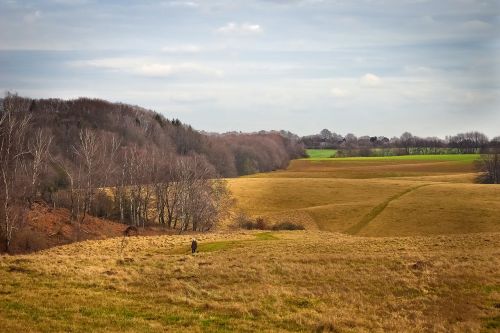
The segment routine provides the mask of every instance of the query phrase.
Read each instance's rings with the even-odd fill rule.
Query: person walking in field
[[[194,254],[196,252],[198,244],[196,239],[194,237],[192,240],[191,246],[192,254]]]

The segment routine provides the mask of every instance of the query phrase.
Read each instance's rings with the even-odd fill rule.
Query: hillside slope
[[[500,231],[500,187],[496,185],[470,184],[475,177],[473,162],[479,155],[436,155],[432,156],[408,156],[389,158],[350,158],[294,160],[286,170],[260,174],[229,180],[230,187],[237,200],[238,209],[255,218],[260,217],[272,221],[291,222],[304,225],[308,229],[315,229],[367,236],[403,236]]]
[[[500,233],[488,233],[464,235],[400,238],[362,238],[326,232],[298,231],[294,232],[214,234],[199,236],[200,252],[191,257],[189,236],[132,237],[124,244],[119,238],[77,243],[26,256],[0,257],[0,323],[4,331],[83,332],[186,332],[314,331],[323,332],[494,332],[499,328],[500,280]]]
[[[74,146],[78,146],[80,131],[89,129],[106,136],[114,136],[120,143],[122,147],[136,146],[140,148],[157,149],[165,156],[172,154],[182,155],[195,154],[203,155],[214,167],[221,176],[229,177],[284,168],[288,165],[290,159],[305,156],[304,148],[298,143],[299,137],[291,133],[283,131],[262,132],[247,134],[243,133],[209,134],[198,131],[176,119],[168,119],[161,114],[138,106],[119,103],[112,103],[101,99],[81,98],[72,100],[50,99],[35,99],[20,97],[16,95],[7,95],[5,99],[0,101],[0,110],[8,108],[4,105],[15,105],[15,112],[30,114],[32,131],[42,129],[53,138],[51,148],[52,155],[67,162],[74,159]]]
[[[128,225],[111,221],[107,219],[87,216],[84,221],[80,224],[76,221],[71,222],[69,210],[64,208],[53,208],[42,202],[36,202],[32,206],[27,216],[25,225],[21,228],[19,232],[15,233],[12,242],[11,254],[33,252],[57,246],[69,244],[78,241],[103,239],[115,237],[123,237],[124,232]],[[173,230],[169,230],[159,227],[148,226],[139,230],[140,236],[149,235],[159,235],[177,233]]]

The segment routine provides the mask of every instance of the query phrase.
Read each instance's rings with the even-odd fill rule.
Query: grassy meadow
[[[325,158],[331,158],[335,156],[337,151],[333,149],[307,149],[307,152],[308,158],[314,159]]]
[[[479,155],[415,155],[382,158],[374,157],[293,160],[287,170],[232,179],[228,182],[238,201],[238,208],[252,216],[258,216],[272,220],[285,220],[303,224],[310,229],[320,230],[367,236],[422,236],[436,234],[483,232],[500,231],[500,187],[493,185],[473,184],[475,177],[474,162]]]
[[[189,255],[189,236],[158,236],[130,238],[125,246],[117,239],[78,243],[25,256],[5,257],[0,261],[0,318],[3,332],[162,332],[166,331],[191,332],[271,332],[300,331],[327,332],[464,332],[495,331],[500,323],[498,315],[500,264],[500,238],[494,233],[466,235],[401,238],[368,238],[313,231],[291,232],[251,232],[200,236],[200,252],[193,256]]]
[[[190,255],[190,236],[156,236],[81,242],[28,255],[0,256],[0,322],[3,332],[46,332],[234,332],[499,332],[500,325],[500,186],[473,184],[476,175],[473,164],[478,155],[438,155],[379,158],[325,158],[320,156],[293,161],[287,170],[230,179],[228,183],[237,201],[237,209],[254,218],[261,217],[271,222],[291,222],[304,225],[304,231],[244,231],[235,229],[229,222],[214,233],[199,235],[199,253]]]

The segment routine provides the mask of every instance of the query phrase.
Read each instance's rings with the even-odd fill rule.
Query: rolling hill
[[[305,231],[235,231],[231,221],[216,232],[197,235],[200,252],[190,255],[190,235],[146,236],[83,241],[26,255],[0,256],[0,322],[4,331],[53,332],[67,331],[78,332],[234,332],[304,332],[497,332],[500,327],[500,202],[499,186],[472,184],[476,175],[473,167],[474,155],[414,157],[294,160],[287,170],[229,179],[228,183],[237,201],[237,209],[254,218],[259,217],[274,223],[286,221],[304,225]]]
[[[367,236],[404,236],[496,231],[500,230],[500,188],[494,185],[472,184],[476,176],[473,164],[478,155],[433,155],[427,156],[409,156],[377,158],[302,159],[293,161],[287,170],[265,173],[228,180],[230,187],[238,201],[238,208],[251,216],[300,223],[309,228]]]
[[[124,240],[118,238],[72,244],[29,255],[0,258],[0,320],[3,331],[48,332],[165,332],[235,332],[297,332],[302,331],[325,332],[495,332],[499,328],[500,280],[500,233],[490,233],[442,236],[365,238],[327,232],[296,231],[292,232],[240,232],[229,234],[199,235],[200,252],[191,256],[189,236],[165,236],[135,237]]]

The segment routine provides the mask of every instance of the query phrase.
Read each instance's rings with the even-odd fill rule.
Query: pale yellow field
[[[239,209],[254,217],[260,216],[273,221],[277,219],[303,224],[307,229],[316,229],[368,236],[403,236],[496,231],[500,231],[500,186],[471,184],[476,176],[471,161],[424,160],[420,161],[411,160],[375,159],[362,159],[295,160],[287,170],[229,180],[230,187],[236,198]]]

